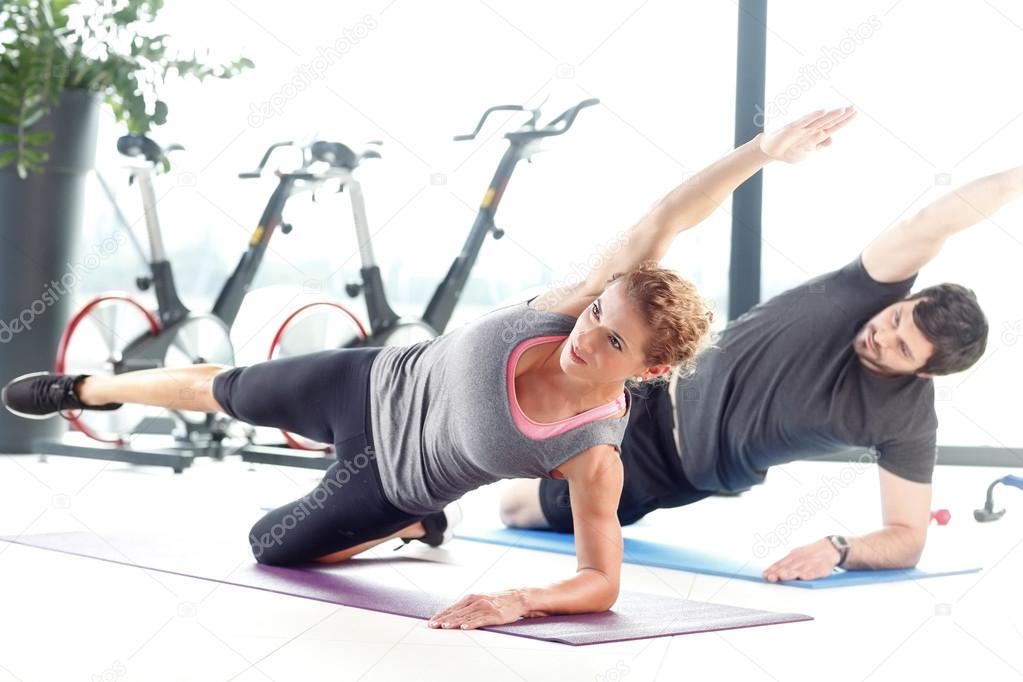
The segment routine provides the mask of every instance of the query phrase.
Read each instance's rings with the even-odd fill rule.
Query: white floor
[[[950,508],[954,519],[946,528],[932,527],[925,564],[974,563],[985,567],[983,573],[939,579],[828,590],[808,590],[633,566],[624,568],[625,589],[755,608],[808,613],[816,621],[585,647],[573,647],[484,632],[431,631],[420,621],[0,543],[0,681],[13,680],[276,680],[599,680],[1005,680],[1023,678],[1023,549],[1023,494],[1003,489],[997,502],[1010,510],[997,524],[974,523],[971,510],[981,505],[986,484],[1005,471],[950,467],[937,470],[934,508]],[[284,503],[313,487],[315,472],[263,466],[254,471],[240,461],[201,461],[180,476],[164,469],[55,457],[44,463],[29,455],[0,457],[0,535],[86,530],[99,534],[148,528],[200,533],[233,529],[243,535],[265,506]],[[859,471],[843,464],[801,463],[773,471],[767,485],[738,498],[714,498],[684,509],[659,511],[631,530],[638,536],[689,543],[704,549],[753,552],[776,529],[797,518],[807,495],[826,506],[802,519],[787,548],[833,533],[857,534],[879,526],[876,475],[872,466]],[[442,550],[403,550],[460,566],[443,590],[466,591],[552,581],[573,571],[573,558],[455,541]],[[494,514],[499,485],[468,496],[465,507],[475,518]]]

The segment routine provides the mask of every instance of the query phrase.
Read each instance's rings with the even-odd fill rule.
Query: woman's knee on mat
[[[315,560],[320,556],[347,548],[352,543],[346,543],[344,538],[332,537],[330,519],[320,518],[311,523],[307,498],[293,505],[289,505],[270,512],[256,522],[250,530],[248,537],[253,556],[258,563],[276,566],[286,566],[307,563]]]
[[[258,563],[274,566],[285,566],[300,563],[285,544],[289,530],[280,518],[272,522],[268,520],[269,515],[256,523],[250,531],[248,537],[253,556]],[[284,519],[290,518],[285,515]]]

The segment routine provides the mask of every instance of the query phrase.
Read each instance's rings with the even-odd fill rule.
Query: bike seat
[[[310,148],[310,152],[314,160],[325,162],[332,166],[346,168],[350,170],[354,169],[358,164],[358,157],[354,151],[349,147],[341,143],[324,141],[317,141],[312,143]]]
[[[122,155],[133,158],[138,157],[143,157],[151,163],[156,164],[161,163],[165,158],[167,153],[182,148],[178,145],[171,145],[165,150],[153,140],[144,135],[126,135],[119,138],[117,142],[117,149]]]

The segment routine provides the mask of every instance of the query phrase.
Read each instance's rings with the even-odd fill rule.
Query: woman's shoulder
[[[611,444],[598,444],[580,452],[568,459],[551,472],[555,478],[586,480],[591,481],[609,476],[616,478],[620,478],[622,474],[622,464],[619,450]]]

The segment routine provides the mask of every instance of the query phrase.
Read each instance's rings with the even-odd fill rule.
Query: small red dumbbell
[[[938,525],[943,526],[947,525],[951,518],[950,512],[946,509],[939,509],[931,512],[930,516],[931,520],[936,521]]]

